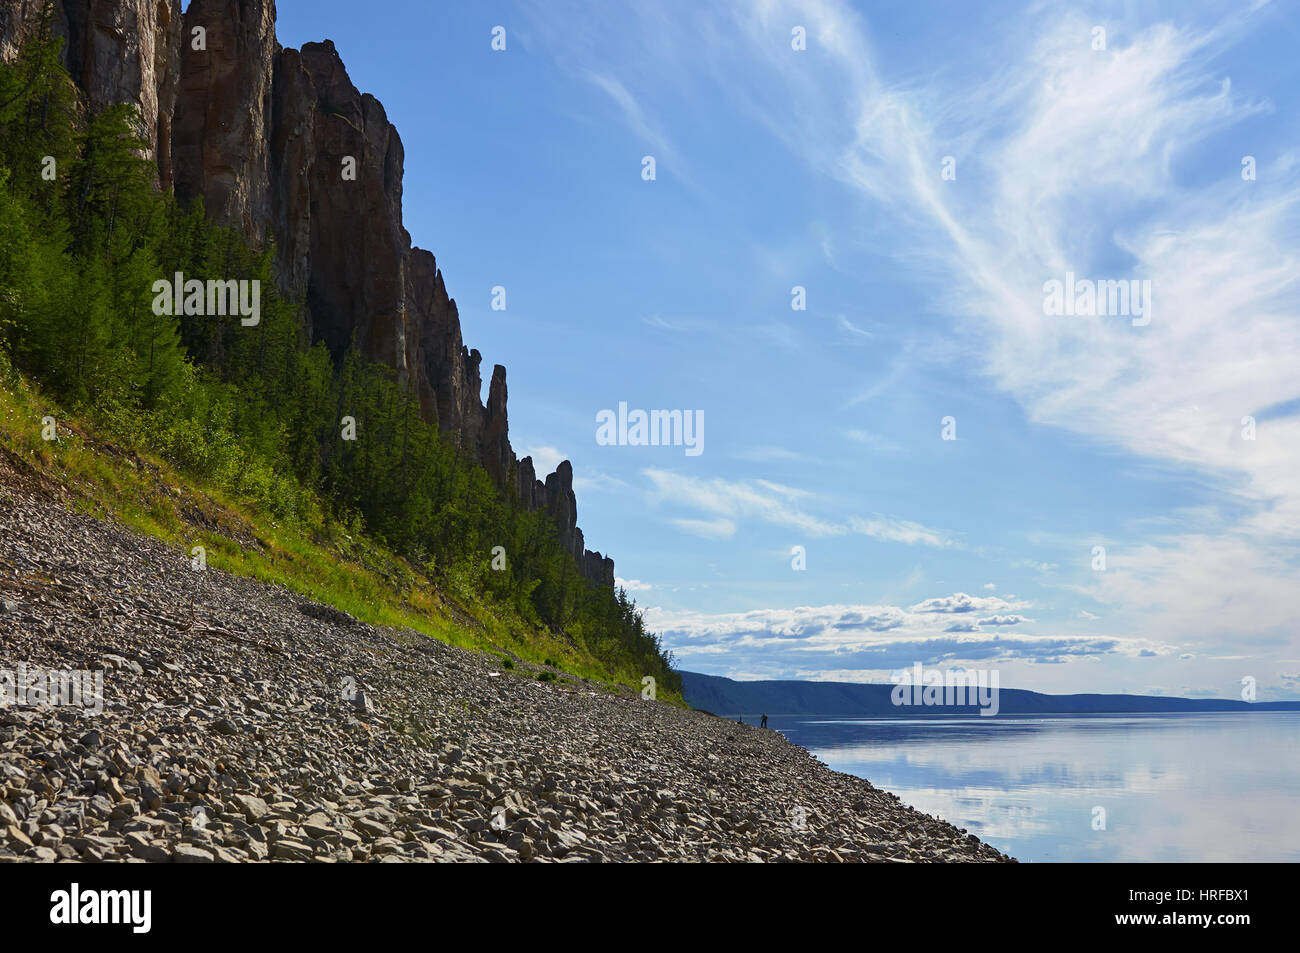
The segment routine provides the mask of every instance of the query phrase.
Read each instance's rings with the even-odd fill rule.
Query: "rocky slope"
[[[998,851],[944,822],[911,810],[867,782],[832,771],[778,734],[583,683],[541,682],[525,671],[403,631],[376,629],[272,587],[212,570],[193,571],[184,553],[69,511],[16,482],[0,462],[0,670],[103,670],[103,712],[29,705],[0,707],[0,860],[208,862],[219,861],[942,861],[1004,861]]]
[[[184,11],[181,0],[6,0],[0,16],[0,59],[12,60],[23,41],[39,33],[48,4],[50,31],[66,40],[65,62],[92,109],[116,102],[133,102],[139,109],[162,185],[185,201],[200,199],[212,217],[239,227],[255,242],[276,241],[278,281],[286,293],[305,302],[305,327],[338,357],[354,342],[367,358],[391,366],[417,393],[425,417],[458,438],[504,489],[516,490],[527,505],[553,514],[563,544],[592,581],[613,585],[613,562],[587,548],[578,524],[569,464],[539,480],[530,458],[517,460],[508,440],[506,368],[494,366],[486,406],[481,399],[481,354],[464,345],[458,311],[432,254],[413,246],[402,219],[403,146],[380,101],[357,90],[332,42],[308,43],[299,50],[281,48],[275,36],[275,0],[192,0]]]

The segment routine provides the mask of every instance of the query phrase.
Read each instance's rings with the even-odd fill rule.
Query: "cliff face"
[[[261,241],[272,218],[268,143],[273,70],[277,47],[274,30],[275,8],[272,0],[192,0],[185,14],[180,56],[181,77],[173,130],[176,194],[183,199],[202,198],[209,216],[240,226],[253,239]]]
[[[22,44],[38,33],[41,21],[40,15],[44,0],[10,0],[0,6],[0,60],[7,63],[12,61],[17,55]],[[66,38],[67,32],[66,20],[62,18],[62,7],[58,6],[55,26],[56,32],[62,37]]]
[[[395,367],[404,382],[411,379],[405,332],[405,273],[411,245],[402,224],[403,147],[378,100],[356,91],[331,42],[282,51],[276,64],[271,133],[277,146],[273,161],[278,231],[283,231],[281,255],[291,292],[304,294],[314,334],[337,356],[343,353],[355,339],[364,355]]]
[[[64,40],[64,65],[85,94],[88,105],[93,111],[115,103],[130,102],[138,106],[146,139],[152,144],[150,157],[158,163],[160,184],[165,188],[173,187],[172,126],[181,71],[181,0],[82,0],[68,3],[57,0],[6,0],[0,14],[0,58],[9,63],[16,56],[22,43],[39,34],[48,12],[50,33]]]
[[[210,216],[240,227],[255,242],[277,242],[277,277],[283,291],[305,302],[305,321],[313,340],[322,341],[337,358],[354,343],[367,358],[394,367],[400,381],[415,389],[424,414],[480,461],[503,490],[517,492],[526,507],[550,513],[563,543],[590,580],[613,585],[613,561],[586,549],[577,521],[571,466],[566,460],[542,482],[529,459],[517,460],[508,440],[506,368],[493,367],[486,407],[481,400],[481,354],[464,346],[458,312],[432,254],[414,247],[402,222],[403,145],[379,100],[356,89],[331,41],[283,50],[275,39],[275,0],[192,0],[182,16],[182,0],[5,0],[0,15],[0,57],[11,61],[22,42],[39,32],[48,8],[50,31],[66,39],[65,62],[92,109],[124,101],[137,105],[162,185],[184,201],[202,199]]]

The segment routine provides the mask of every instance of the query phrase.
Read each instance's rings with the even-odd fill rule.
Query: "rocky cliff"
[[[0,11],[0,59],[10,63],[24,42],[41,34],[43,29],[64,41],[64,64],[83,92],[89,109],[96,110],[115,103],[130,102],[138,106],[146,137],[153,145],[151,157],[158,163],[161,186],[173,187],[172,128],[181,71],[181,0],[68,0],[5,0]]]
[[[354,345],[367,357],[395,368],[399,380],[415,390],[424,414],[484,465],[504,492],[516,492],[526,506],[552,515],[564,545],[592,581],[613,585],[613,561],[587,549],[577,519],[571,464],[566,461],[544,480],[537,479],[531,458],[517,460],[508,440],[506,368],[493,367],[486,407],[481,400],[481,354],[464,346],[458,312],[432,254],[413,246],[402,221],[403,145],[378,99],[356,90],[332,41],[308,43],[299,50],[281,48],[275,37],[275,0],[192,0],[182,14],[181,0],[4,0],[0,15],[0,57],[11,61],[24,41],[46,30],[66,40],[65,62],[91,110],[122,101],[137,105],[162,186],[184,201],[200,199],[212,217],[239,226],[254,242],[276,242],[278,280],[286,294],[303,300],[305,327],[337,357]]]
[[[272,220],[269,143],[273,71],[277,54],[274,4],[251,0],[192,0],[184,16],[180,52],[180,86],[173,127],[173,149],[176,167],[175,190],[181,199],[202,198],[211,217],[241,226],[250,237],[261,241]],[[65,6],[74,6],[86,0],[65,0]],[[148,0],[114,0],[125,5]]]

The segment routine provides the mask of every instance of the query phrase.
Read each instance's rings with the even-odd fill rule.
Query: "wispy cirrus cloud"
[[[869,518],[855,517],[848,520],[848,527],[852,532],[884,541],[924,545],[934,547],[947,547],[961,545],[953,534],[930,528],[915,522],[879,516]]]
[[[582,73],[583,78],[605,94],[613,103],[629,129],[649,147],[664,156],[677,154],[677,150],[657,125],[652,123],[638,100],[616,76],[585,69]]]
[[[878,434],[855,428],[845,431],[844,436],[853,441],[875,451],[892,453],[897,452],[901,449],[898,444]]]
[[[843,315],[838,315],[836,321],[838,327],[852,337],[863,341],[872,339],[876,336],[871,332],[856,325]]]
[[[799,492],[771,483],[726,480],[719,478],[699,478],[659,469],[647,469],[642,472],[652,483],[651,497],[658,501],[665,501],[713,514],[728,521],[749,518],[816,536],[836,535],[842,530],[833,524],[806,513],[793,504],[802,497]]]
[[[747,519],[800,532],[812,537],[829,537],[855,534],[887,542],[936,547],[960,546],[960,541],[953,533],[928,527],[916,522],[878,515],[840,520],[813,515],[805,509],[816,502],[815,493],[761,479],[742,481],[695,477],[660,469],[647,469],[642,472],[652,483],[650,496],[656,503],[670,503],[714,514],[715,520],[674,519],[673,524],[699,535],[732,535],[739,520]]]
[[[627,482],[602,471],[596,470],[588,470],[575,475],[573,483],[575,491],[584,492],[592,492],[613,491],[628,488]]]
[[[735,16],[756,46],[779,24],[805,14],[827,39],[815,64],[786,57],[765,45],[768,67],[785,82],[764,87],[771,100],[740,94],[756,109],[771,110],[773,132],[812,166],[845,183],[873,210],[892,217],[891,252],[931,284],[933,300],[961,318],[956,331],[965,353],[1035,421],[1199,474],[1219,491],[1225,507],[1246,511],[1227,527],[1193,524],[1127,541],[1084,590],[1099,603],[1147,612],[1146,623],[1171,636],[1220,639],[1231,628],[1243,636],[1293,640],[1300,603],[1300,473],[1293,450],[1300,442],[1294,355],[1300,352],[1300,190],[1286,171],[1294,162],[1295,143],[1259,161],[1258,180],[1243,181],[1237,155],[1227,151],[1217,177],[1187,176],[1188,161],[1211,140],[1273,110],[1269,101],[1238,92],[1220,67],[1222,54],[1251,31],[1269,30],[1270,4],[1261,3],[1175,21],[1123,22],[1104,51],[1091,48],[1091,16],[1031,6],[1019,26],[1001,34],[1000,67],[976,84],[937,72],[924,83],[884,85],[876,75],[869,27],[845,2],[737,6]],[[1045,317],[1042,284],[1071,270],[1079,277],[1151,280],[1152,323],[1139,328],[1124,319]],[[944,155],[956,158],[956,180],[939,175]],[[1256,439],[1242,439],[1244,417],[1257,420]],[[858,400],[880,395],[888,382],[874,381]]]
[[[736,458],[753,462],[803,462],[809,459],[805,454],[782,447],[770,446],[759,446],[736,452]]]
[[[686,533],[708,539],[726,539],[731,537],[735,534],[736,526],[732,520],[724,518],[709,520],[674,518],[669,521],[679,529]]]

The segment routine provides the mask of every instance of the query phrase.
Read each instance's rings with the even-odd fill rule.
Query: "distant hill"
[[[915,716],[929,714],[977,714],[979,709],[973,706],[927,707],[916,706],[898,707],[891,702],[892,685],[784,680],[736,681],[728,678],[682,671],[684,697],[690,706],[724,716],[760,714],[777,715],[878,715]],[[1300,702],[1258,702],[1117,694],[1088,694],[1050,695],[1026,690],[1002,688],[999,692],[999,714],[1202,712],[1226,712],[1251,710],[1300,711]]]

